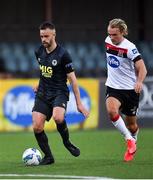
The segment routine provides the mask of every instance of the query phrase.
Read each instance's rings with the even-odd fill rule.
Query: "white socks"
[[[131,134],[127,128],[124,122],[124,121],[120,115],[118,119],[119,120],[113,121],[112,120],[113,125],[119,130],[126,140],[129,139],[133,139],[131,140],[135,139],[131,136]]]
[[[131,133],[132,137],[137,141],[137,137],[139,132],[139,127],[135,133]]]

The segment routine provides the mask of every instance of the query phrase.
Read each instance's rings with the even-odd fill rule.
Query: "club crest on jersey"
[[[118,56],[121,57],[123,57],[124,51],[123,50],[119,50],[118,52]]]
[[[120,62],[119,61],[115,56],[109,56],[107,59],[108,64],[113,68],[118,68],[120,66]]]
[[[57,60],[53,59],[55,60],[52,60],[52,65],[55,66],[57,65]]]

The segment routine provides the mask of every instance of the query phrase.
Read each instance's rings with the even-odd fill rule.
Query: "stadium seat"
[[[8,43],[9,44],[5,43],[1,43],[0,46],[0,51],[1,51],[0,55],[3,60],[4,58],[5,67],[8,72],[14,73],[18,71],[16,59],[14,55],[14,53],[11,47],[10,49],[10,46],[12,46]]]
[[[89,42],[91,43],[83,42],[67,42],[63,44],[63,45],[68,51],[72,57],[73,61],[74,67],[78,76],[83,77],[101,77],[106,75],[106,64],[105,55],[104,44],[99,44],[95,42]],[[1,42],[0,45],[0,52],[1,50],[0,58],[4,60],[7,71],[16,75],[17,74],[22,77],[22,76],[37,77],[39,73],[38,63],[37,62],[35,58],[34,51],[39,45],[40,44],[34,43],[21,43],[17,42],[11,43],[5,43]],[[138,48],[141,54],[150,73],[153,74],[152,70],[153,66],[153,42],[150,43],[146,42],[141,42],[139,43],[138,44]]]

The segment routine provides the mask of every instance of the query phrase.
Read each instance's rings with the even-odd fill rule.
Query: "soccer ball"
[[[39,150],[35,148],[30,148],[26,149],[23,153],[22,158],[22,162],[23,160],[24,164],[28,166],[33,165],[39,165],[40,162],[42,158],[42,156]]]

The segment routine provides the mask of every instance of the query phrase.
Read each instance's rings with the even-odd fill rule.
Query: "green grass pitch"
[[[76,131],[70,132],[71,139],[74,143],[80,147],[81,151],[81,155],[77,158],[70,155],[63,145],[59,135],[56,131],[54,132],[47,132],[49,140],[55,159],[55,164],[46,166],[37,166],[27,167],[23,164],[21,159],[23,151],[27,148],[31,147],[35,147],[39,149],[34,137],[32,133],[27,132],[5,133],[0,133],[0,178],[29,178],[26,174],[62,175],[77,176],[93,176],[113,178],[119,178],[126,179],[135,178],[133,179],[142,178],[144,179],[149,178],[153,178],[153,133],[152,129],[140,129],[139,137],[137,144],[137,152],[135,158],[132,162],[127,163],[123,162],[123,157],[125,150],[125,143],[122,136],[115,130],[92,130]],[[17,174],[22,176],[16,177],[7,177],[7,174]]]

